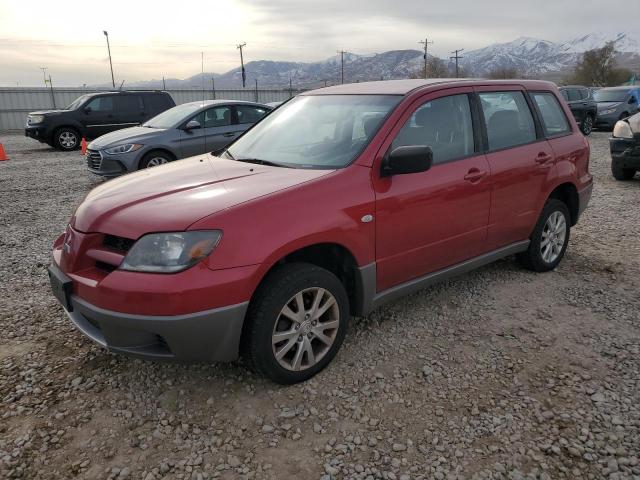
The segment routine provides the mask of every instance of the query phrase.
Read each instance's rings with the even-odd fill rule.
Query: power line
[[[459,56],[459,53],[463,51],[465,49],[457,49],[452,52],[450,52],[455,54],[455,56],[451,56],[450,59],[455,59],[456,71],[456,78],[459,78],[459,59],[465,58],[461,56]]]
[[[428,41],[427,37],[426,36],[424,41],[420,41],[419,43],[424,45],[424,62],[425,78],[426,80],[428,76],[427,73],[427,65],[428,59],[427,61],[428,45],[435,43],[432,41]]]

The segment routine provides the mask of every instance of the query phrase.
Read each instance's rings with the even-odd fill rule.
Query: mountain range
[[[615,41],[618,63],[632,70],[640,69],[640,41],[631,34],[622,32],[617,34],[592,33],[561,43],[528,37],[520,37],[510,42],[493,44],[483,48],[463,52],[461,62],[465,76],[483,76],[497,69],[515,68],[520,75],[557,80],[570,71],[585,51],[602,47],[608,41]],[[341,79],[341,59],[339,54],[322,61],[309,63],[262,60],[248,62],[245,66],[247,77],[247,88],[254,88],[256,78],[260,88],[288,88],[290,80],[293,88],[310,88],[339,83]],[[344,52],[344,70],[345,82],[350,82],[405,78],[419,71],[423,65],[423,52],[418,50],[394,50],[381,53],[362,55]],[[206,88],[211,88],[211,79],[213,76],[216,89],[241,88],[241,71],[239,67],[222,74],[204,73]],[[186,88],[201,88],[203,73],[186,79],[165,79],[167,89]],[[129,84],[126,86],[140,88],[162,88],[162,79]],[[454,66],[446,59],[452,73]]]

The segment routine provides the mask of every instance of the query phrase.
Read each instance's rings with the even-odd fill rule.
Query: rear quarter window
[[[543,126],[544,131],[546,136],[554,136],[563,135],[571,133],[571,128],[563,110],[555,95],[550,92],[532,92],[531,95],[538,110]]]

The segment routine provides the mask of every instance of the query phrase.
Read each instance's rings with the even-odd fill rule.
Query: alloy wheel
[[[561,254],[566,239],[567,225],[564,215],[559,211],[554,211],[548,218],[542,232],[542,240],[540,244],[541,256],[545,263],[553,263]]]
[[[338,304],[334,296],[327,290],[317,287],[303,290],[292,296],[282,309],[275,322],[272,334],[272,350],[275,358],[281,367],[293,371],[306,370],[319,362],[330,349],[336,339],[340,322],[340,312]]]
[[[75,147],[77,143],[77,136],[73,132],[65,131],[59,134],[59,142],[61,146],[67,149],[71,149]]]
[[[590,116],[588,116],[584,119],[582,129],[583,134],[588,135],[592,132],[593,128],[593,118]]]
[[[158,156],[150,159],[147,164],[147,168],[155,167],[164,164],[168,163],[168,160],[164,157]]]

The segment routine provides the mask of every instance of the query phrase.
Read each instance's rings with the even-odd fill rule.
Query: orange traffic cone
[[[81,154],[84,155],[86,154],[87,148],[87,143],[85,138],[83,137],[81,141]]]
[[[0,161],[8,161],[9,159],[6,154],[2,143],[0,143]]]

